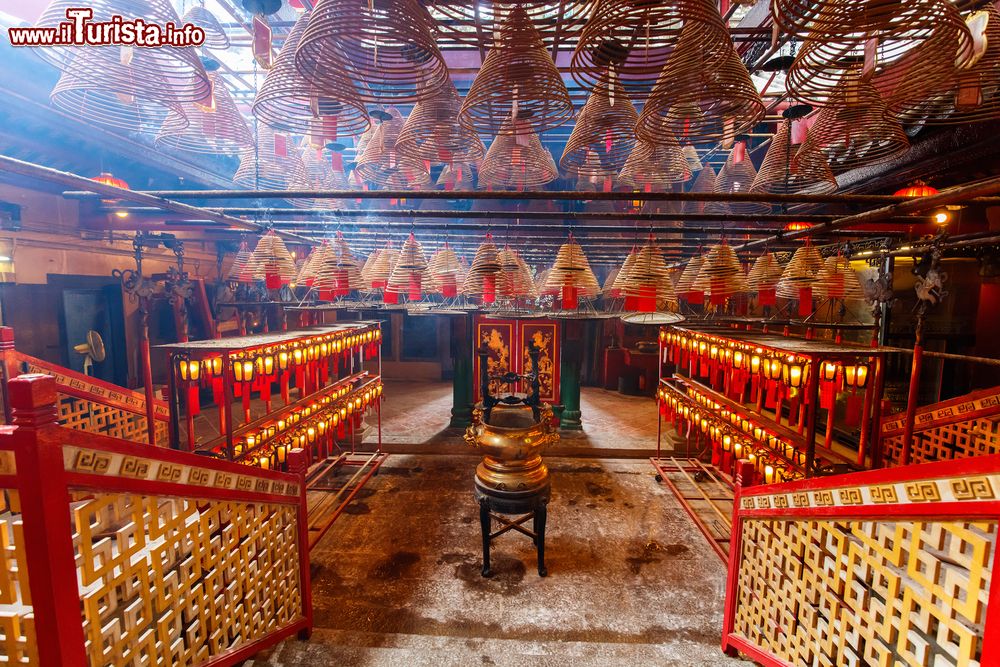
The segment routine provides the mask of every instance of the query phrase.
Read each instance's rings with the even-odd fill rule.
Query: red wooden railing
[[[166,449],[154,448],[59,426],[56,420],[59,387],[51,376],[23,374],[7,383],[12,425],[0,427],[0,486],[5,506],[0,510],[0,661],[55,667],[114,664],[150,664],[233,665],[295,633],[307,634],[311,627],[305,486],[305,451],[290,451],[294,474],[269,471]]]
[[[1000,509],[1000,456],[986,456],[746,488],[754,471],[742,463],[736,488],[722,644],[727,653],[741,653],[764,665],[950,665],[968,667],[1000,665],[1000,585],[993,585]]]

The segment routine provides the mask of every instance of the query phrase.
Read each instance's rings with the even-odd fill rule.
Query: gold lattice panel
[[[65,427],[99,434],[143,444],[147,443],[146,415],[123,410],[109,405],[67,395],[59,394],[59,423]],[[157,423],[156,445],[167,446],[168,431],[165,423]]]
[[[1000,453],[1000,415],[994,415],[928,428],[914,433],[911,448],[911,464],[995,454]],[[891,464],[897,463],[901,456],[903,439],[902,435],[895,435],[883,439],[883,449],[887,462]]]
[[[852,666],[885,665],[978,667],[991,574],[990,566],[996,544],[997,522],[814,520],[747,519],[742,524],[742,547],[733,632],[775,656],[795,665]]]
[[[0,663],[38,665],[37,649],[32,604],[28,584],[26,558],[18,494],[15,490],[4,489],[0,498],[0,566]],[[2,452],[5,456],[11,452]]]
[[[91,665],[192,665],[286,626],[302,616],[296,506],[283,504],[255,504],[122,494],[100,494],[96,496],[77,495],[71,508],[75,527],[74,536],[88,654]]]

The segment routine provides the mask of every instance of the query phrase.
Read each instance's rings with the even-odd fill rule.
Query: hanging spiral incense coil
[[[688,162],[689,167],[692,172],[699,171],[703,169],[705,165],[701,161],[698,151],[693,145],[689,144],[682,147],[682,152],[686,161]]]
[[[434,252],[429,260],[426,274],[427,292],[432,293],[438,293],[447,299],[457,296],[459,287],[462,283],[463,268],[456,254],[446,241],[442,248]]]
[[[623,295],[627,278],[637,258],[638,248],[633,246],[623,262],[620,268],[615,271],[614,279],[611,281],[610,286],[606,283],[603,291],[613,297],[618,297]]]
[[[329,256],[332,251],[328,241],[323,241],[320,245],[313,248],[300,267],[294,282],[299,286],[312,287],[315,283],[316,279],[322,267],[329,260]]]
[[[635,131],[638,138],[655,141],[665,129],[684,141],[699,142],[720,140],[726,142],[749,130],[764,117],[765,107],[747,70],[728,37],[715,43],[705,44],[696,32],[686,32],[672,54],[638,120]]]
[[[792,121],[785,119],[779,125],[772,139],[760,168],[750,188],[750,192],[823,194],[833,192],[837,189],[836,181],[825,156],[815,145],[794,144]]]
[[[728,194],[739,193],[748,193],[757,175],[757,171],[746,153],[745,146],[742,142],[738,142],[731,150],[726,162],[717,174],[715,192]],[[726,212],[748,214],[758,214],[770,211],[770,206],[760,202],[713,202],[711,207],[706,207],[706,211],[717,212]]]
[[[323,150],[306,147],[301,151],[303,168],[296,181],[290,183],[288,189],[295,190],[339,190],[346,189],[346,179],[342,171],[338,173],[333,170],[328,153]],[[289,200],[293,205],[299,208],[306,208],[336,210],[347,208],[346,204],[343,200],[326,198],[295,198]]]
[[[624,309],[642,312],[652,312],[661,308],[671,308],[677,305],[677,297],[666,264],[660,252],[651,239],[635,254],[635,258],[631,265],[622,269],[626,274],[620,281],[620,291],[625,297]]]
[[[165,102],[206,101],[211,91],[206,70],[192,47],[147,48],[124,46],[109,46],[97,48],[81,48],[77,46],[49,46],[33,49],[38,56],[69,75],[81,88],[92,91],[107,91],[112,93]],[[96,0],[86,5],[94,11],[90,23],[110,22],[116,16],[129,20],[140,18],[148,24],[180,25],[180,19],[168,0]],[[66,10],[81,7],[75,0],[53,0],[35,23],[35,27],[54,28],[67,21]]]
[[[920,0],[905,4],[885,3],[873,8],[873,3],[851,0],[825,6],[819,14],[788,73],[787,86],[794,99],[816,106],[824,106],[842,79],[856,72],[865,72],[867,78],[874,74],[883,80],[883,84],[905,99],[916,99],[937,88],[951,77],[955,58],[966,52],[971,53],[972,37],[955,6],[945,0]]]
[[[561,294],[563,309],[569,310],[577,309],[579,297],[596,298],[600,293],[600,286],[590,266],[582,247],[571,237],[567,242],[561,245],[551,268],[546,278],[544,292]]]
[[[267,289],[275,289],[294,280],[297,273],[294,259],[281,238],[271,231],[261,237],[250,258],[247,268],[252,274],[255,280],[264,280]]]
[[[848,258],[842,255],[837,255],[826,258],[822,267],[819,271],[816,281],[812,288],[814,295],[826,299],[853,300],[857,301],[864,300],[866,296],[864,289]]]
[[[887,77],[876,77],[874,83],[885,94],[890,114],[904,124],[946,125],[995,119],[1000,115],[1000,13],[994,5],[989,5],[983,10],[974,12],[965,19],[975,39],[971,62],[964,68],[951,63],[952,74],[937,87],[923,90],[921,95],[909,95],[897,89]],[[932,56],[928,53],[930,45],[922,45],[914,50],[913,60],[923,62]],[[956,44],[953,52],[958,53]]]
[[[374,250],[370,255],[362,269],[361,276],[365,289],[378,289],[385,288],[395,266],[399,253],[397,249],[393,248],[390,240],[385,247]]]
[[[203,48],[214,50],[224,50],[230,47],[229,38],[222,25],[216,17],[202,5],[194,5],[188,9],[180,20],[181,24],[191,24],[202,28],[205,32],[205,39],[202,45]]]
[[[727,29],[715,4],[707,0],[684,0],[672,3],[635,2],[631,0],[598,0],[573,53],[571,64],[572,77],[584,88],[590,90],[612,78],[619,79],[629,95],[636,99],[645,100],[685,30],[692,42],[705,44],[729,39]]]
[[[747,275],[747,287],[749,291],[774,290],[783,273],[783,267],[773,253],[768,252],[757,257],[755,261]]]
[[[808,242],[796,250],[791,259],[784,269],[780,280],[777,285],[777,295],[787,298],[800,298],[801,290],[810,289],[817,283],[819,272],[823,267],[824,261],[818,249]]]
[[[901,125],[888,116],[885,105],[878,91],[869,83],[852,78],[842,82],[830,99],[830,105],[820,110],[807,134],[806,140],[800,150],[806,151],[819,150],[825,154],[832,169],[838,172],[861,166],[870,165],[896,158],[909,150],[909,141]]]
[[[618,176],[619,185],[641,191],[650,192],[667,190],[675,183],[688,181],[692,176],[689,166],[677,141],[669,131],[664,131],[659,137],[658,142],[654,143],[640,139],[626,161]]]
[[[320,0],[314,7],[311,19],[296,50],[295,63],[299,72],[321,90],[335,93],[352,94],[342,88],[345,80],[362,83],[352,92],[356,99],[366,102],[388,104],[417,102],[433,96],[438,88],[446,83],[448,75],[447,67],[431,32],[431,20],[426,10],[415,0]]]
[[[741,264],[732,248],[725,241],[710,248],[706,255],[698,274],[691,286],[691,291],[700,292],[713,304],[721,305],[729,298],[739,293],[747,291],[747,280]]]
[[[490,48],[506,16],[517,6],[524,10],[538,31],[547,48],[560,44],[575,43],[589,15],[592,4],[591,0],[566,0],[556,9],[552,3],[543,1],[527,2],[508,2],[504,0],[485,0],[475,3],[458,3],[448,0],[428,0],[425,4],[436,19],[436,34],[451,41],[472,46]]]
[[[406,294],[409,301],[419,301],[423,295],[422,284],[423,275],[428,265],[422,246],[412,232],[403,244],[388,280],[384,295],[385,303],[397,303],[400,294]]]
[[[318,263],[314,285],[321,300],[330,300],[348,295],[352,290],[362,289],[367,286],[362,281],[360,263],[352,254],[349,246],[342,233],[338,231],[328,251]]]
[[[246,283],[253,281],[253,272],[250,267],[252,253],[248,246],[247,241],[242,241],[240,245],[228,272],[227,276],[227,280]]]
[[[480,298],[484,304],[493,303],[497,295],[497,288],[498,274],[501,268],[496,247],[492,240],[492,235],[487,234],[486,238],[477,250],[461,288],[461,293],[467,296]]]
[[[302,37],[309,25],[313,12],[306,12],[295,22],[275,60],[274,67],[268,71],[252,105],[253,115],[274,129],[306,135],[315,143],[322,145],[337,138],[357,135],[369,129],[371,124],[363,102],[355,95],[353,86],[343,72],[331,72],[328,77],[341,76],[336,84],[323,89],[301,76],[295,66],[295,54]]]
[[[570,173],[580,176],[606,177],[616,175],[624,165],[636,144],[634,128],[639,116],[620,83],[616,80],[613,85],[601,84],[596,87],[579,113],[560,160],[560,166]]]
[[[286,135],[275,132],[266,126],[258,126],[256,150],[252,147],[243,150],[240,155],[240,163],[233,179],[236,184],[246,188],[284,190],[289,189],[293,183],[306,182],[305,169],[301,157]]]
[[[357,159],[356,173],[364,180],[385,188],[392,186],[399,189],[409,189],[428,184],[431,178],[424,161],[402,154],[396,147],[397,141],[404,124],[404,120],[397,109],[391,108],[388,113],[392,116],[377,125],[371,138],[365,145],[364,150]]]
[[[533,299],[538,296],[529,267],[517,251],[505,246],[498,254],[498,261],[500,265],[500,270],[498,276],[498,296],[510,299]]]
[[[704,256],[700,254],[691,258],[686,265],[676,283],[675,290],[678,295],[686,298],[689,303],[702,303],[703,299],[703,293],[697,292],[694,288],[694,284],[700,273],[704,260]]]
[[[444,190],[453,191],[472,190],[474,187],[474,176],[472,166],[468,164],[460,163],[453,163],[444,166],[435,184]]]
[[[716,184],[716,174],[711,165],[705,164],[694,180],[689,191],[692,193],[714,193]],[[686,201],[683,206],[683,213],[702,214],[708,212],[710,208],[707,201]]]
[[[608,297],[614,298],[620,295],[614,290],[614,285],[623,267],[613,267],[608,273],[602,284],[602,294]],[[628,256],[631,257],[634,263],[634,251]]]
[[[485,148],[477,133],[457,120],[461,106],[461,100],[453,83],[449,81],[435,92],[434,96],[415,104],[399,133],[396,146],[400,153],[416,159],[428,161],[432,163],[478,162],[484,156]]]
[[[871,2],[867,0],[824,0],[817,2],[810,0],[774,0],[772,4],[772,17],[782,31],[804,37],[811,35],[817,39],[828,37],[850,37],[864,43],[869,38],[888,39],[892,37],[899,39],[917,39],[934,30],[942,19],[952,21],[949,10],[940,6],[941,0],[913,0],[905,4],[889,2]]]
[[[222,154],[234,153],[253,145],[252,135],[245,120],[238,110],[224,82],[212,72],[209,76],[212,84],[212,105],[208,106],[191,102],[183,102],[180,109],[172,108],[167,114],[156,138],[157,145],[165,145],[180,150],[199,153]]]
[[[501,189],[526,189],[541,186],[557,179],[559,175],[555,162],[551,154],[542,144],[538,136],[534,134],[499,134],[494,139],[487,151],[479,171],[480,187],[487,185],[492,188]]]
[[[504,22],[492,48],[488,53],[465,98],[459,114],[460,122],[480,133],[509,134],[525,134],[546,131],[572,120],[574,113],[573,103],[552,58],[523,8],[516,5]],[[518,122],[507,122],[511,116]]]

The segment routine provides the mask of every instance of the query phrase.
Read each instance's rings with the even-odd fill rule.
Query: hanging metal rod
[[[570,191],[425,191],[389,190],[376,191],[332,190],[151,190],[147,191],[128,191],[136,195],[147,195],[158,198],[177,199],[402,199],[489,200],[635,201],[719,202],[827,203],[832,204],[890,204],[914,201],[913,198],[890,195],[844,194],[701,193],[697,192],[604,192]],[[65,198],[86,199],[100,198],[96,191],[89,188],[85,190],[63,192]],[[1000,204],[1000,197],[971,198],[966,203]]]

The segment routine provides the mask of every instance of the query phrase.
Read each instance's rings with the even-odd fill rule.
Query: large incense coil
[[[368,130],[371,124],[364,105],[353,92],[353,86],[343,73],[337,85],[322,89],[303,77],[295,67],[295,54],[301,39],[309,24],[313,12],[305,12],[293,25],[274,62],[274,66],[267,73],[254,99],[252,110],[255,117],[277,130],[302,134],[321,145],[327,141],[334,141],[337,137],[358,135]],[[327,76],[337,76],[336,71]]]
[[[362,282],[359,262],[353,255],[342,233],[338,231],[328,250],[317,260],[316,273],[313,287],[317,290],[320,299],[327,300],[345,296],[353,290],[362,289],[366,285]]]
[[[561,125],[571,120],[574,114],[573,104],[562,78],[540,36],[522,7],[518,6],[513,8],[503,24],[493,46],[488,53],[465,98],[459,116],[459,121],[481,133],[508,134],[523,134],[541,132]],[[516,117],[517,123],[507,122],[510,116]]]
[[[888,77],[906,98],[917,98],[950,78],[956,57],[972,49],[971,34],[954,5],[946,0],[919,0],[905,4],[883,3],[878,8],[869,3],[850,0],[822,7],[788,73],[787,86],[793,98],[817,106],[824,106],[843,77],[861,70],[867,44],[877,44],[877,57],[870,57],[867,76]]]
[[[874,82],[887,99],[887,105],[892,116],[906,124],[947,125],[988,120],[1000,117],[1000,31],[1000,13],[994,5],[987,5],[984,9],[971,14],[965,21],[981,39],[978,43],[982,48],[974,52],[972,65],[960,68],[951,62],[952,75],[942,83],[918,96],[910,95],[894,86],[891,77],[878,77]],[[929,45],[922,45],[914,50],[914,60],[923,62],[928,56]]]
[[[686,0],[670,3],[646,3],[629,0],[598,0],[573,53],[571,64],[572,77],[584,88],[590,90],[614,77],[621,81],[628,93],[637,99],[646,97],[668,61],[684,31],[692,42],[704,44],[729,40],[728,31],[715,4],[707,0]]]
[[[825,154],[832,169],[838,172],[861,166],[867,166],[896,158],[909,150],[909,141],[901,125],[888,116],[885,104],[877,90],[869,83],[853,78],[843,80],[830,99],[830,105],[820,110],[807,134],[806,140],[800,150],[819,150]]]
[[[360,101],[383,104],[416,102],[429,98],[447,81],[448,73],[446,64],[431,33],[431,20],[426,10],[414,0],[321,0],[315,6],[308,26],[303,34],[295,55],[295,65],[303,76],[324,92],[352,94]],[[363,84],[352,90],[343,88],[345,80]]]
[[[655,142],[664,131],[668,131],[681,140],[695,142],[720,140],[726,142],[749,130],[764,117],[765,107],[745,65],[728,38],[707,45],[696,33],[686,33],[671,56],[641,113],[635,129],[637,137]]]
[[[727,242],[723,242],[710,248],[706,255],[698,274],[691,286],[691,291],[700,292],[713,304],[722,304],[727,299],[739,293],[747,291],[747,280],[742,266],[735,252]]]
[[[618,181],[621,186],[647,192],[667,190],[675,183],[689,181],[692,175],[689,166],[677,141],[669,131],[663,131],[656,144],[642,139],[638,141],[618,175]]]
[[[608,273],[602,284],[602,292],[605,296],[613,298],[618,296],[618,294],[614,289],[614,285],[623,267],[613,267]],[[634,250],[629,255],[634,263]]]
[[[827,258],[819,271],[816,282],[812,287],[814,294],[820,298],[844,300],[863,300],[866,296],[864,289],[848,258],[842,255],[835,255]]]
[[[627,273],[620,282],[620,289],[625,298],[625,309],[649,312],[665,307],[674,307],[677,302],[677,296],[670,278],[668,268],[661,253],[651,238],[635,255],[635,260],[627,269]]]
[[[693,172],[702,170],[705,166],[702,162],[697,148],[693,144],[688,144],[682,147],[682,153],[689,166],[690,170]]]
[[[330,253],[332,252],[328,241],[323,241],[320,245],[313,248],[300,267],[295,280],[297,285],[309,287],[313,286],[320,272],[322,266],[327,263]]]
[[[296,278],[297,272],[294,259],[281,238],[271,230],[260,238],[248,262],[248,268],[252,273],[255,280],[265,280],[265,286],[269,289],[277,289],[280,285],[289,283]]]
[[[436,185],[446,191],[456,191],[473,190],[475,182],[472,165],[463,163],[452,163],[444,166],[441,171],[436,181]]]
[[[758,172],[754,167],[744,145],[738,142],[730,152],[725,163],[716,176],[715,192],[721,194],[749,193]],[[712,212],[726,212],[746,214],[758,214],[770,211],[770,206],[761,202],[714,202],[705,209]]]
[[[796,250],[791,259],[784,269],[781,278],[776,287],[777,295],[787,298],[796,299],[801,298],[803,289],[810,289],[816,285],[820,271],[824,265],[824,261],[818,249],[808,242]]]
[[[536,134],[499,134],[493,140],[479,169],[480,187],[486,186],[497,189],[527,189],[542,186],[558,178],[559,174],[554,159]]]
[[[295,183],[306,182],[305,168],[298,150],[293,146],[289,137],[275,132],[266,126],[259,125],[256,146],[245,149],[240,153],[240,164],[233,179],[236,184],[246,188],[284,190],[288,189]]]
[[[387,283],[385,291],[385,299],[386,303],[398,302],[398,295],[405,293],[410,301],[417,301],[421,299],[423,291],[422,286],[423,275],[428,265],[422,246],[412,232],[406,240],[400,250]]]
[[[615,297],[621,296],[625,287],[625,282],[636,260],[638,252],[638,248],[633,246],[620,267],[614,273],[614,279],[610,281],[610,285],[606,282],[604,286],[604,293],[610,293],[610,296]]]
[[[485,0],[475,3],[457,3],[452,0],[428,0],[424,3],[436,20],[436,34],[451,41],[477,47],[490,48],[506,16],[517,6],[527,13],[528,17],[539,32],[545,45],[550,48],[559,44],[574,43],[589,15],[593,2],[589,0],[567,0],[556,7],[550,2],[539,0],[528,2],[509,2],[505,0]]]
[[[874,3],[863,0],[824,0],[817,2],[810,0],[773,0],[772,5],[772,17],[782,31],[804,37],[811,33],[817,36],[853,36],[870,35],[882,38],[895,34],[904,35],[933,29],[939,16],[938,0],[914,0],[904,5],[892,2]]]
[[[822,194],[833,192],[837,189],[837,184],[825,155],[814,145],[792,144],[792,122],[786,119],[779,125],[772,138],[765,157],[749,191],[784,194],[789,193]]]
[[[191,102],[182,103],[181,108],[170,108],[156,138],[156,143],[191,152],[217,154],[230,154],[252,146],[253,142],[252,135],[244,117],[240,114],[224,81],[214,73],[210,73],[212,88],[212,104],[208,106]]]
[[[34,49],[40,58],[69,74],[85,88],[164,101],[205,101],[210,93],[210,85],[206,70],[193,47],[174,47],[150,48],[123,46],[106,46],[98,48],[81,48],[77,46],[48,46]],[[85,5],[93,11],[90,23],[111,22],[116,16],[126,20],[141,19],[147,24],[180,25],[180,19],[168,0],[95,0]],[[66,10],[82,6],[74,0],[53,0],[35,23],[36,28],[56,28],[67,20]]]
[[[747,288],[751,291],[774,290],[783,273],[783,267],[772,252],[767,252],[757,257],[747,275]]]
[[[437,90],[434,96],[415,104],[399,133],[396,146],[400,153],[416,159],[445,164],[477,162],[484,156],[485,148],[477,133],[457,120],[461,106],[461,100],[453,83],[449,80]]]
[[[241,242],[227,275],[227,279],[231,281],[242,282],[253,282],[253,273],[250,264],[252,253],[246,241]]]
[[[486,238],[477,250],[461,288],[461,294],[482,299],[483,303],[493,303],[497,295],[498,274],[501,268],[498,256],[498,252],[491,235],[487,234]]]
[[[693,294],[695,294],[694,284],[700,273],[704,260],[704,254],[699,254],[689,259],[675,285],[675,290],[678,295],[685,296],[690,300]],[[700,300],[694,299],[699,302]]]
[[[624,166],[636,143],[634,128],[639,116],[617,79],[613,85],[602,84],[594,89],[578,116],[560,160],[560,166],[568,172],[581,176],[606,177],[616,175]]]
[[[456,297],[458,293],[458,287],[462,284],[464,271],[457,255],[446,241],[443,246],[431,255],[426,272],[427,292],[432,293],[437,293],[446,298]]]
[[[297,176],[297,180],[289,184],[289,190],[341,190],[346,189],[346,178],[342,172],[334,172],[328,152],[321,149],[306,147],[301,151],[303,170]],[[297,208],[305,208],[339,210],[347,207],[343,200],[326,198],[293,198],[288,200]]]
[[[710,164],[705,164],[692,183],[689,192],[692,193],[714,193],[716,184],[716,173]],[[710,210],[709,202],[701,201],[686,201],[683,206],[683,213],[703,214]]]
[[[181,24],[191,24],[202,28],[205,32],[205,39],[201,48],[215,50],[224,50],[230,47],[230,41],[224,28],[216,16],[209,11],[202,5],[192,5],[185,13],[181,19]]]
[[[530,269],[527,264],[517,251],[505,246],[498,254],[499,271],[497,289],[498,296],[511,299],[531,299],[536,298],[537,294]]]
[[[378,289],[386,287],[400,253],[389,242],[384,248],[376,249],[369,257],[362,270],[361,277],[366,289]]]
[[[395,146],[405,121],[397,109],[391,107],[388,112],[391,117],[378,124],[357,160],[356,172],[363,180],[371,182],[381,187],[395,186],[400,189],[409,189],[428,184],[430,180],[429,172],[423,160],[413,158],[400,152]]]
[[[74,72],[63,72],[49,96],[52,104],[71,117],[106,126],[136,133],[154,133],[159,131],[169,114],[172,118],[172,129],[176,132],[187,126],[188,121],[181,102],[164,98],[156,89],[145,89],[133,83],[124,86],[116,84],[109,85],[99,81],[77,76]],[[81,49],[81,58],[90,53],[96,49]]]
[[[560,246],[553,264],[546,279],[545,291],[561,291],[565,295],[567,289],[575,290],[577,295],[589,298],[596,298],[600,293],[600,286],[591,268],[583,249],[573,238]]]

